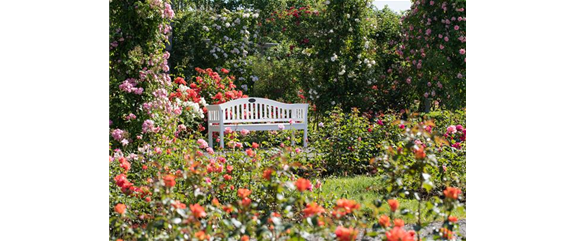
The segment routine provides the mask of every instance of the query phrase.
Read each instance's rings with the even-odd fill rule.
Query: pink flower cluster
[[[240,132],[241,135],[243,136],[247,136],[250,132],[250,131],[246,129],[242,129]]]
[[[140,95],[142,94],[144,89],[141,87],[138,88],[137,85],[137,80],[132,78],[127,78],[123,83],[119,85],[120,90],[124,91],[128,93],[134,93]]]
[[[132,120],[136,119],[136,115],[135,115],[132,113],[131,113],[124,118],[127,120]]]
[[[114,140],[119,141],[120,141],[127,138],[127,133],[124,131],[120,129],[116,129],[112,131],[112,136]]]
[[[452,126],[447,127],[447,134],[453,134],[457,132],[457,128],[453,125],[450,125]]]
[[[198,139],[197,142],[199,146],[199,148],[204,149],[209,147],[207,142],[206,141],[202,139]]]
[[[162,128],[158,127],[160,126],[156,127],[153,125],[155,124],[153,120],[149,120],[149,118],[147,121],[146,119],[142,125],[142,132],[145,133],[152,132],[157,133]]]
[[[172,9],[170,4],[169,3],[165,3],[164,6],[165,6],[164,10],[162,14],[162,18],[164,18],[173,19],[174,15],[175,15],[173,10]]]

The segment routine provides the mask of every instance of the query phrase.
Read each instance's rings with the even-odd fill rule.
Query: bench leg
[[[222,127],[221,127],[219,131],[220,145],[220,146],[223,150],[224,146],[224,131]]]
[[[304,131],[303,142],[303,146],[306,147],[307,147],[307,129],[305,126]]]
[[[295,138],[294,132],[296,131],[295,129],[291,129],[291,146],[295,146],[295,140],[294,136]]]
[[[211,129],[208,129],[209,146],[209,147],[213,148],[213,133]]]

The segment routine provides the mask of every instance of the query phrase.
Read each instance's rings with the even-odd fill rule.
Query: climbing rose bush
[[[110,50],[110,77],[109,81],[110,92],[109,97],[110,109],[109,113],[110,141],[113,147],[134,148],[149,138],[148,133],[157,133],[161,128],[161,124],[171,118],[178,115],[179,107],[170,102],[167,98],[167,90],[171,85],[171,79],[168,74],[169,68],[168,61],[170,54],[164,50],[171,28],[168,22],[175,16],[169,1],[154,0],[150,1],[138,1],[134,0],[122,1],[113,0],[109,3],[110,15],[110,28],[109,32]]]

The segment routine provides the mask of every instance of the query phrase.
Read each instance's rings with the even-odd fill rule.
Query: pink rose
[[[447,133],[453,134],[457,132],[456,126],[452,125],[448,127],[447,128]]]
[[[242,129],[240,132],[242,136],[245,136],[249,134],[250,132],[250,131],[246,129]]]
[[[230,127],[226,127],[224,132],[225,134],[229,134],[233,133],[233,131]]]

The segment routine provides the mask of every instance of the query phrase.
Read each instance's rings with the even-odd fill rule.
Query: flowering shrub
[[[186,81],[183,77],[177,77],[174,81],[176,87],[175,91],[169,94],[169,99],[173,102],[182,107],[180,119],[182,124],[179,128],[181,132],[189,128],[197,129],[199,132],[204,131],[207,119],[205,113],[207,113],[207,105],[212,104],[218,104],[240,98],[246,98],[242,91],[235,90],[236,87],[233,81],[236,77],[228,75],[230,70],[222,68],[220,72],[224,75],[223,79],[218,72],[208,68],[207,69],[195,68],[198,75]]]
[[[308,64],[299,77],[307,98],[312,102],[321,113],[332,108],[339,103],[346,111],[353,107],[364,107],[365,92],[363,91],[373,73],[376,65],[373,48],[370,40],[366,38],[369,34],[369,30],[374,24],[374,18],[369,18],[370,10],[370,2],[365,0],[337,1],[326,1],[315,9],[305,6],[297,8],[293,7],[275,14],[267,23],[281,25],[283,33],[293,39],[293,43],[290,47],[292,57]]]
[[[465,107],[466,101],[466,84],[465,80],[466,66],[466,1],[423,0],[413,2],[411,9],[403,18],[402,24],[404,36],[399,53],[403,58],[408,66],[404,71],[406,81],[411,82],[412,88],[417,92],[419,100],[427,99],[439,102],[448,107],[453,108]]]
[[[147,1],[110,1],[110,97],[110,140],[113,146],[133,146],[129,144],[148,138],[146,133],[159,131],[162,120],[157,118],[170,117],[178,107],[173,105],[165,98],[167,93],[166,89],[171,85],[171,80],[167,72],[169,68],[167,61],[170,54],[164,51],[166,41],[171,30],[168,21],[175,16],[168,1],[164,2],[159,0]]]
[[[257,21],[259,17],[259,12],[245,9],[232,11],[223,9],[219,11],[203,11],[199,10],[186,12],[178,15],[174,23],[175,32],[173,36],[173,59],[172,63],[178,76],[191,77],[194,73],[194,68],[199,67],[204,68],[207,66],[211,66],[217,69],[226,68],[230,70],[232,74],[238,77],[237,81],[243,84],[250,83],[255,76],[251,76],[246,70],[246,66],[250,65],[246,58],[258,52],[257,45],[259,37]]]
[[[416,232],[404,230],[404,221],[395,217],[398,212],[405,215],[415,215],[416,210],[400,209],[400,204],[394,197],[409,195],[395,185],[384,196],[388,198],[388,206],[381,203],[365,204],[343,198],[335,200],[323,199],[318,191],[321,187],[319,182],[295,174],[300,167],[294,148],[282,148],[277,152],[261,150],[255,145],[234,148],[231,152],[216,154],[201,139],[197,141],[180,139],[173,135],[174,129],[167,130],[134,153],[124,153],[119,150],[112,150],[110,159],[110,239],[228,239],[266,239],[323,237],[327,239],[354,240],[359,236],[378,236],[386,240],[414,240]],[[413,146],[401,152],[387,151],[388,169],[399,176],[392,176],[387,180],[395,182],[400,175],[425,176],[425,166],[432,165],[432,151]],[[434,216],[438,220],[444,220],[441,230],[436,232],[435,238],[453,238],[457,219],[448,214],[455,209],[464,207],[459,201],[463,196],[461,190],[452,185],[440,191],[429,193],[430,199],[437,207],[432,213],[417,214]],[[408,159],[421,165],[403,166],[392,160]],[[413,127],[407,136],[420,130]],[[429,185],[424,178],[422,188]]]
[[[388,156],[389,148],[394,148],[401,151],[412,142],[419,146],[431,149],[435,152],[436,166],[427,170],[430,178],[439,190],[449,183],[454,182],[461,188],[465,189],[465,175],[466,153],[462,125],[457,128],[462,129],[453,135],[443,135],[444,131],[451,134],[448,130],[456,127],[437,126],[434,121],[430,122],[427,116],[410,115],[409,121],[402,121],[393,114],[377,115],[368,117],[364,115],[360,116],[356,109],[351,114],[343,113],[339,108],[331,112],[328,118],[319,123],[316,131],[312,133],[310,143],[316,154],[303,162],[313,166],[319,167],[318,171],[323,175],[341,174],[345,175],[366,174],[376,175],[384,163],[383,161]],[[414,127],[422,129],[427,133],[433,133],[438,139],[418,138],[411,140],[407,137]],[[404,175],[401,181],[402,187],[409,190],[417,189],[416,179]],[[413,162],[407,161],[399,165],[411,166]],[[445,111],[443,115],[451,115]],[[440,124],[446,124],[443,120]]]

